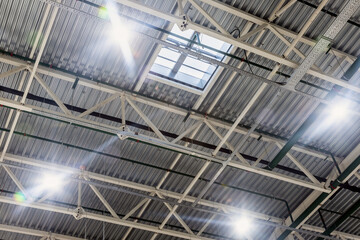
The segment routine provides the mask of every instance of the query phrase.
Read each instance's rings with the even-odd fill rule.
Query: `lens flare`
[[[109,17],[108,9],[106,7],[102,6],[101,6],[98,13],[98,17],[102,18],[103,19],[108,19]]]
[[[24,194],[20,192],[16,192],[13,197],[14,197],[14,199],[15,201],[20,203],[25,202],[26,198]]]

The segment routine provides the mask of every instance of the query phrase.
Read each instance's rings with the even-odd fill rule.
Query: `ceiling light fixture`
[[[233,219],[232,225],[235,233],[241,236],[245,236],[246,235],[250,232],[253,227],[253,223],[251,219],[247,216],[243,215],[244,216],[237,217]]]
[[[347,115],[348,117],[348,110],[350,103],[348,100],[344,99],[336,99],[333,105],[329,105],[327,111],[329,119],[332,122],[341,121],[339,120],[344,120]]]
[[[64,184],[64,177],[55,173],[45,173],[45,175],[44,173],[40,182],[40,189],[44,191],[60,191]]]
[[[107,12],[109,19],[111,23],[111,32],[110,34],[115,43],[119,45],[124,56],[126,60],[132,59],[132,55],[131,50],[129,45],[130,35],[129,29],[127,27],[124,23],[122,19],[119,17],[118,12],[116,5],[116,4],[112,3],[112,1],[109,1],[106,8],[107,8]]]

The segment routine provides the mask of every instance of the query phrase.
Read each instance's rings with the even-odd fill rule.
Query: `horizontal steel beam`
[[[256,16],[237,8],[230,5],[217,0],[201,0],[201,1],[221,10],[232,14],[236,16],[258,25],[261,25],[265,23],[269,23],[269,21],[265,19]],[[104,20],[96,16],[80,10],[58,3],[53,0],[38,0],[56,6],[60,8],[79,15],[85,17],[95,19],[99,21],[104,21]],[[270,23],[271,26],[275,28],[285,36],[292,38],[296,38],[298,35],[298,33],[285,28],[278,25],[274,23]],[[332,49],[335,56],[347,58],[350,63],[355,61],[356,57],[344,52],[337,49]],[[300,42],[302,42],[310,46],[314,46],[316,44],[316,40],[304,36],[300,38]],[[117,0],[121,5],[121,0]],[[153,13],[156,14],[156,12]],[[174,13],[177,14],[177,12]]]
[[[157,227],[140,223],[136,223],[128,220],[118,219],[113,217],[96,214],[88,212],[85,212],[82,216],[82,218],[88,219],[105,222],[117,225],[136,228],[137,229],[153,232],[180,238],[194,240],[192,239],[205,240],[210,240],[210,238],[203,237],[192,235],[186,233],[165,229],[160,229]],[[25,207],[27,207],[41,210],[63,214],[73,216],[76,214],[75,209],[71,209],[42,203],[30,202],[22,202],[16,201],[12,198],[0,196],[0,202],[3,203]]]
[[[226,161],[226,158],[220,157],[215,157],[208,153],[176,144],[171,143],[158,139],[142,135],[136,135],[135,133],[119,131],[119,128],[113,126],[101,124],[97,122],[81,118],[74,116],[69,116],[60,112],[53,111],[46,109],[32,106],[33,112],[39,115],[48,117],[73,123],[83,127],[94,128],[103,131],[118,135],[120,139],[129,137],[146,143],[148,144],[152,144],[159,147],[163,147],[170,150],[179,152],[199,158],[208,160],[222,164]],[[323,192],[331,192],[322,185],[309,182],[281,174],[269,171],[259,168],[245,165],[245,164],[234,162],[230,162],[228,165],[232,167],[240,169],[258,174],[287,182],[315,190]],[[19,103],[17,105],[16,102],[8,100],[14,105],[24,106]]]
[[[146,97],[137,94],[133,92],[128,91],[104,84],[103,84],[80,77],[78,83],[80,85],[108,93],[113,94],[117,93],[122,94],[132,100],[153,107],[174,113],[185,117],[189,113],[188,109],[184,109],[171,104],[166,103]],[[71,74],[61,71],[39,66],[37,72],[46,75],[69,82],[74,83],[77,77],[75,74]],[[232,123],[224,121],[192,111],[191,110],[189,118],[196,120],[202,120],[206,119],[211,122],[212,125],[223,129],[230,129]],[[300,145],[295,145],[292,149],[312,156],[324,159],[328,157],[327,154],[304,147]],[[27,62],[13,57],[0,54],[0,61],[11,65],[18,66],[27,65]],[[254,132],[249,136],[256,139],[260,137],[263,141],[272,142],[278,142],[282,144],[286,143],[284,140],[269,136],[263,133],[258,133]],[[235,127],[234,132],[244,135],[248,133],[248,129],[241,127]]]
[[[196,240],[194,239],[203,240],[210,240],[213,238],[208,238],[172,230],[164,229],[160,229],[157,227],[153,226],[116,218],[88,212],[82,212],[81,218],[94,220],[113,224],[123,226],[130,227],[138,229],[152,232],[158,234],[162,234],[185,239]],[[68,215],[73,216],[76,214],[76,210],[57,206],[48,204],[33,202],[20,202],[8,197],[0,196],[0,202],[3,203],[25,207],[36,209]],[[0,224],[0,230],[29,235],[41,237],[53,237],[57,239],[64,240],[79,240],[83,238],[79,238],[53,233],[49,233],[42,231],[31,229],[19,227]],[[284,226],[266,221],[260,223],[271,226],[282,227],[288,229],[289,227]],[[310,234],[313,234],[305,230],[301,230],[291,229],[293,230]]]
[[[1,98],[0,101],[0,106],[5,106],[22,111],[31,112],[32,112],[32,108],[31,107],[27,107],[22,105],[17,101],[14,101],[3,98]]]
[[[128,188],[139,191],[150,193],[157,193],[163,196],[169,197],[177,200],[182,198],[182,194],[174,192],[161,189],[143,184],[138,183],[104,175],[92,172],[86,171],[81,171],[78,169],[62,165],[39,160],[15,155],[7,153],[4,158],[5,160],[35,167],[41,169],[72,175],[78,175],[85,176],[89,179]],[[277,223],[281,223],[282,220],[279,218],[264,214],[236,207],[229,205],[207,200],[201,199],[198,203],[199,205],[216,209],[225,209],[228,213],[239,214],[245,214],[258,219],[271,221]],[[196,199],[195,197],[187,196],[183,198],[183,201],[190,203],[194,203]]]
[[[150,137],[144,135],[127,132],[119,132],[118,135],[120,139],[130,138],[141,142],[153,145],[173,151],[179,152],[188,155],[215,162],[222,164],[228,159],[226,158],[217,156],[213,156],[209,153],[175,144],[168,142],[163,141],[159,139]],[[296,178],[291,177],[281,174],[256,167],[250,166],[246,164],[232,161],[228,163],[228,166],[254,173],[272,178],[290,183],[322,192],[327,192],[328,194],[331,190],[325,188],[323,184],[317,184],[309,182]]]
[[[11,154],[5,154],[5,160],[35,167],[41,169],[45,169],[50,171],[59,172],[66,174],[74,175],[85,176],[89,179],[95,180],[106,183],[126,187],[140,191],[156,193],[172,198],[176,199],[180,199],[182,196],[182,194],[155,188],[150,186],[116,178],[104,175],[86,171],[82,171],[78,169],[66,166],[34,159],[15,155]],[[251,217],[262,220],[269,221],[273,223],[280,224],[282,223],[282,219],[268,215],[263,214],[238,208],[224,204],[219,203],[205,200],[200,200],[199,204],[208,207],[218,209],[225,209],[227,213],[240,214],[245,214]],[[324,231],[320,228],[304,224],[303,229],[311,231],[320,232]],[[184,201],[192,203],[197,198],[189,196],[184,197]],[[353,235],[340,232],[333,232],[338,235],[341,234],[348,237],[351,236],[353,237],[349,239],[353,239],[360,240],[357,238]]]
[[[4,224],[0,224],[0,231],[16,233],[20,234],[33,236],[38,237],[50,237],[50,236],[58,240],[84,240],[84,238],[80,238],[56,233],[43,231],[29,228],[27,228],[16,226]]]

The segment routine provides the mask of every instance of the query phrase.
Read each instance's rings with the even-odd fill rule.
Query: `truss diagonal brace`
[[[114,210],[107,201],[104,197],[95,186],[93,186],[90,182],[89,185],[90,187],[97,196],[114,218],[119,219],[120,219],[116,212]],[[90,181],[89,177],[88,177],[84,175],[83,177],[86,181]]]
[[[226,141],[225,143],[229,148],[232,152],[235,152],[235,154],[240,161],[247,165],[249,165],[249,164],[245,159],[239,152],[235,151],[235,150],[234,146],[230,144],[230,143]],[[219,132],[209,121],[206,120],[204,121],[209,128],[215,133],[220,140],[224,139],[223,138],[223,137]]]
[[[53,99],[64,113],[67,115],[71,116],[72,115],[71,113],[64,104],[59,98],[50,88],[41,77],[37,74],[34,75],[34,76],[39,83]]]
[[[5,78],[9,76],[25,69],[27,68],[24,66],[19,66],[14,68],[13,68],[10,70],[6,72],[0,73],[0,79],[3,78]]]
[[[240,41],[243,41],[260,32],[269,26],[268,25],[266,22],[265,24],[263,24],[259,26],[253,30],[244,35],[237,39]]]
[[[204,122],[200,120],[199,121],[190,127],[182,133],[176,138],[171,141],[171,143],[175,143],[182,139],[184,137],[191,132],[201,125]]]
[[[194,235],[193,231],[192,231],[180,216],[175,210],[173,213],[173,214],[175,217],[188,233]],[[163,202],[166,207],[167,207],[169,211],[172,211],[172,208],[170,204],[166,202]],[[161,194],[157,192],[156,194],[157,194],[159,198],[163,198],[165,197],[161,195]]]
[[[127,101],[134,109],[140,116],[150,127],[155,133],[159,138],[167,142],[169,141],[165,138],[165,137],[159,130],[146,115],[146,114],[142,112],[138,106],[133,102],[132,101],[131,99],[127,98],[126,99]]]
[[[314,183],[317,184],[322,184],[313,176],[315,175],[311,174],[309,170],[305,167],[294,157],[288,152],[286,155],[304,174]],[[284,146],[279,143],[276,143],[276,146],[280,149]]]
[[[278,5],[277,9],[273,13],[270,17],[269,20],[271,22],[277,18],[282,14],[296,2],[298,0],[291,0],[291,1],[286,4],[287,5],[282,6],[282,5],[284,2],[285,1],[281,1],[281,5]]]
[[[275,28],[273,26],[269,25],[268,28],[283,42],[289,47],[291,47],[291,43]],[[305,58],[305,55],[301,52],[295,47],[294,46],[292,50],[303,59]],[[285,57],[287,57],[288,54],[287,53]]]
[[[237,118],[236,120],[225,135],[221,141],[218,145],[216,149],[214,150],[212,154],[215,156],[223,145],[227,140],[233,132],[243,118],[249,110],[254,104],[261,94],[265,89],[267,85],[266,84],[262,84],[258,91],[256,93],[250,100],[247,104],[245,108],[240,114]]]
[[[20,190],[25,196],[26,198],[31,200],[33,199],[31,195],[26,191],[25,187],[21,184],[20,180],[19,180],[8,166],[3,166],[3,167],[9,176]]]
[[[178,203],[181,203],[191,190],[200,177],[210,164],[210,161],[207,161],[202,167],[193,179],[184,192],[178,201]],[[175,214],[177,209],[179,205],[176,205],[171,208],[170,204],[169,207],[170,212],[165,218],[159,227],[159,229],[163,229],[163,228],[170,218],[171,216]],[[156,238],[157,234],[154,234],[151,239],[153,240]]]
[[[187,0],[207,19],[212,25],[213,25],[222,33],[228,36],[230,36],[230,34],[214,19],[197,3],[193,0]]]
[[[121,219],[125,220],[128,219],[133,214],[147,202],[151,200],[149,199],[145,198],[141,201],[133,208]]]
[[[110,96],[110,97],[99,103],[82,113],[77,116],[80,118],[81,118],[92,113],[93,112],[97,109],[103,106],[119,97],[121,95],[118,93],[116,93]]]

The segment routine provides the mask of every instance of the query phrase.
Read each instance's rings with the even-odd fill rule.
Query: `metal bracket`
[[[127,126],[121,126],[121,130],[123,130],[117,134],[120,139],[120,140],[124,140],[128,138],[129,137],[126,133],[130,132],[130,131]]]
[[[337,170],[340,176],[341,172],[342,173],[336,160],[333,154],[330,154],[331,157]]]
[[[181,31],[183,31],[187,30],[189,18],[188,17],[186,14],[184,14],[180,16],[182,20],[180,21],[182,22],[177,23],[178,26]]]
[[[78,220],[82,219],[84,217],[85,211],[82,207],[77,207],[74,211],[74,212],[73,214],[75,219]]]
[[[130,130],[128,126],[126,125],[122,125],[120,128],[121,131],[124,132],[129,132]]]

